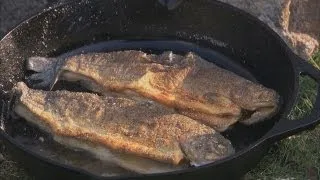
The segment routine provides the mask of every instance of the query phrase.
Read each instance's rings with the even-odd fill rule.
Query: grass
[[[253,169],[243,178],[247,180],[255,179],[266,180],[272,179],[277,180],[316,180],[320,179],[320,125],[316,129],[298,134],[283,140],[273,146],[265,157],[261,161],[256,168]],[[314,81],[307,77],[300,78],[301,89],[299,95],[300,97],[298,102],[290,116],[291,119],[297,119],[309,113],[313,106],[316,95],[316,88],[317,86]],[[23,169],[18,166],[15,162],[11,161],[9,157],[5,155],[5,159],[0,165],[0,179],[22,179],[29,180],[31,179],[25,173]],[[314,65],[319,68],[320,64],[320,51],[309,61]]]
[[[245,179],[287,179],[294,180],[292,179],[301,180],[316,180],[320,179],[320,125],[311,131],[307,131],[297,135],[292,136],[279,142],[272,147],[269,152],[261,161],[259,165],[245,176]],[[304,77],[300,79],[301,88],[298,102],[290,115],[290,119],[297,119],[309,114],[315,100],[317,84],[309,77]],[[314,66],[319,68],[320,64],[320,50],[310,61]]]

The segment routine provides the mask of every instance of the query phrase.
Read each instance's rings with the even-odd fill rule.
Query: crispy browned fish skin
[[[138,100],[134,100],[124,97],[107,96],[103,97],[94,94],[63,91],[45,91],[29,89],[24,83],[20,82],[14,89],[19,96],[15,105],[15,110],[17,114],[32,122],[53,135],[61,142],[64,142],[77,140],[84,144],[95,146],[104,146],[116,152],[131,154],[175,165],[182,163],[186,159],[179,145],[183,144],[183,149],[194,148],[185,143],[187,139],[204,136],[211,138],[205,138],[198,142],[207,148],[207,152],[201,152],[201,154],[207,154],[218,153],[212,150],[212,142],[208,141],[216,138],[216,147],[221,144],[226,147],[227,151],[222,151],[209,160],[213,161],[228,155],[234,152],[230,142],[214,130],[187,117],[176,113],[170,109],[156,103],[142,99]]]
[[[182,114],[202,122],[220,131],[224,131],[231,125],[242,119],[241,109],[249,110],[253,112],[251,116],[241,121],[246,124],[251,124],[272,116],[276,112],[278,104],[278,96],[276,92],[272,90],[251,82],[202,59],[198,56],[192,53],[182,56],[166,52],[159,56],[155,55],[149,55],[140,51],[120,51],[108,53],[94,53],[74,56],[65,59],[59,60],[60,65],[56,66],[54,71],[58,71],[58,78],[70,81],[74,81],[81,80],[86,82],[86,87],[97,92],[114,91],[118,92],[133,93],[149,98],[166,105],[174,108]],[[34,69],[37,65],[41,67],[41,63],[36,63],[31,58],[28,64],[34,64],[30,69]]]

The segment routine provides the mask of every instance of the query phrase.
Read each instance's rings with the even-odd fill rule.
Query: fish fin
[[[27,59],[26,65],[26,69],[32,71],[36,72],[26,78],[28,84],[34,88],[38,88],[52,90],[54,86],[58,80],[58,69],[61,65],[61,61],[62,62],[60,58],[56,58],[36,57],[31,57]]]
[[[240,124],[241,123],[247,126],[260,122],[268,120],[272,118],[277,112],[277,108],[275,107],[270,107],[272,108],[267,107],[265,108],[261,108],[252,113],[250,117],[246,119],[240,120]]]
[[[161,173],[170,172],[174,171],[181,170],[188,167],[186,164],[177,165],[173,165],[156,161],[151,159],[146,158],[128,154],[122,153],[118,153],[114,152],[113,154],[115,163],[119,166],[123,168],[137,173],[144,174]]]
[[[186,168],[186,165],[178,165],[178,166],[160,162],[147,158],[136,155],[121,152],[117,152],[108,148],[104,146],[91,146],[83,141],[68,137],[58,136],[54,136],[54,140],[61,144],[66,145],[69,147],[76,149],[84,150],[89,152],[99,159],[103,161],[111,163],[116,165],[122,168],[136,173],[145,174],[160,173],[169,172]]]

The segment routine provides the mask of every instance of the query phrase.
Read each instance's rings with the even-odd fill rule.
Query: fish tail
[[[58,79],[58,71],[60,66],[63,61],[59,58],[51,58],[35,56],[27,59],[26,65],[26,69],[29,71],[33,71],[34,73],[28,77],[26,78],[29,85],[33,87],[34,88],[43,88],[51,90],[54,86],[56,83]]]

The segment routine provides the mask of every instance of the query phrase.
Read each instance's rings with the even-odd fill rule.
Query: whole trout
[[[221,68],[201,58],[195,54],[190,52],[184,56],[175,54],[171,52],[165,52],[159,55],[145,53],[140,51],[129,50],[127,51],[119,51],[107,53],[93,53],[77,55],[65,58],[55,58],[33,57],[29,58],[27,64],[27,69],[39,72],[28,78],[32,83],[33,79],[41,82],[35,86],[42,87],[54,85],[57,80],[78,81],[82,82],[83,86],[95,92],[103,93],[110,91],[140,96],[151,99],[175,109],[180,113],[214,128],[219,131],[224,131],[230,126],[239,121],[244,124],[249,125],[270,118],[277,112],[279,105],[279,96],[276,91],[245,79],[231,72]]]
[[[109,161],[118,165],[123,168],[140,173],[155,173],[171,171],[184,168],[190,165],[201,165],[213,162],[222,158],[233,154],[234,150],[230,141],[225,138],[213,129],[189,118],[185,116],[178,114],[171,109],[157,103],[144,99],[134,100],[125,96],[107,95],[102,97],[95,94],[87,93],[64,91],[46,91],[30,89],[23,82],[19,82],[14,89],[16,97],[14,105],[14,111],[19,116],[53,136],[54,140],[68,147],[81,149],[91,153],[101,160]]]

